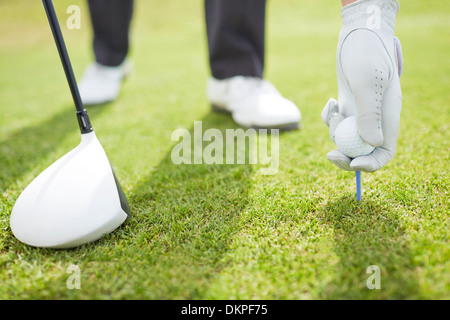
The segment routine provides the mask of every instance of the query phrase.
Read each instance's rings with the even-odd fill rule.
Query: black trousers
[[[263,77],[265,45],[265,16],[266,0],[205,0],[205,16],[208,44],[209,60],[212,76],[218,79],[222,79],[238,75],[258,77]],[[129,51],[129,33],[133,10],[133,0],[88,0],[94,34],[93,45],[96,61],[104,65],[115,66],[123,62]]]
[[[93,38],[93,47],[96,60],[98,63],[109,66],[116,66],[122,63],[128,54],[129,46],[129,31],[133,10],[134,0],[88,0],[94,37]]]

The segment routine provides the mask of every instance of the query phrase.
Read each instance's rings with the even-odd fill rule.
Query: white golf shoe
[[[294,103],[283,97],[275,87],[270,83],[262,79],[253,77],[236,76],[227,79],[221,80],[210,78],[207,85],[207,94],[212,106],[215,111],[231,113],[233,120],[241,126],[249,128],[261,128],[286,130],[298,128],[301,119],[301,115],[300,111]]]
[[[84,105],[92,105],[105,103],[113,101],[118,97],[123,79],[131,72],[131,66],[129,62],[125,61],[121,65],[113,67],[102,65],[96,62],[89,65],[80,81],[79,87],[80,95]]]

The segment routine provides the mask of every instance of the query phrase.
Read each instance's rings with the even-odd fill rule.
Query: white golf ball
[[[338,149],[339,150],[350,158],[354,158],[360,156],[366,155],[370,153],[374,150],[374,147],[370,145],[363,140],[359,134],[357,130],[356,120],[355,116],[350,116],[341,121],[336,128],[335,135],[335,142]]]

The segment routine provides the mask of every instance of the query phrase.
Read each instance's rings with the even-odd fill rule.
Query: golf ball
[[[350,116],[341,121],[336,128],[335,135],[335,142],[338,149],[348,157],[353,158],[360,156],[366,155],[372,152],[374,148],[363,140],[359,134],[357,130],[356,120],[355,116]]]

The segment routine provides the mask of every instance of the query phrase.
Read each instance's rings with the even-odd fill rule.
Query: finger
[[[393,66],[383,43],[376,34],[368,30],[361,29],[351,33],[347,38],[342,47],[340,54],[342,69],[355,100],[356,110],[356,116],[358,131],[363,139],[372,146],[377,147],[383,144],[384,138],[382,127],[382,117],[381,113],[384,94],[389,84]],[[355,47],[355,43],[360,44]]]
[[[370,154],[365,156],[361,156],[356,158],[352,160],[349,166],[353,169],[352,170],[367,172],[373,172],[378,170],[385,166],[394,156],[391,150],[386,149],[382,147],[378,147]]]
[[[323,109],[321,115],[322,121],[328,126],[329,126],[330,120],[333,116],[334,114],[339,112],[338,102],[333,98],[330,98]]]
[[[396,56],[398,68],[398,76],[401,77],[403,70],[403,59],[402,48],[400,40],[396,37],[394,37],[394,41],[395,47]]]
[[[386,91],[384,97],[382,113],[383,122],[382,127],[385,138],[383,145],[374,149],[372,153],[366,156],[357,157],[350,162],[350,167],[355,170],[367,172],[373,172],[378,170],[385,166],[395,156],[399,131],[400,115],[402,107],[402,98],[401,89],[398,76],[395,76],[394,79],[389,87]]]
[[[334,163],[336,166],[344,170],[349,171],[354,171],[354,169],[350,167],[350,164],[352,159],[348,157],[338,150],[334,150],[328,153],[327,154],[327,159]]]
[[[329,126],[329,136],[334,143],[335,139],[335,133],[337,125],[344,119],[343,115],[339,113],[339,107],[338,103],[335,99],[331,98],[327,103],[324,108],[321,115],[322,119],[325,124]]]

